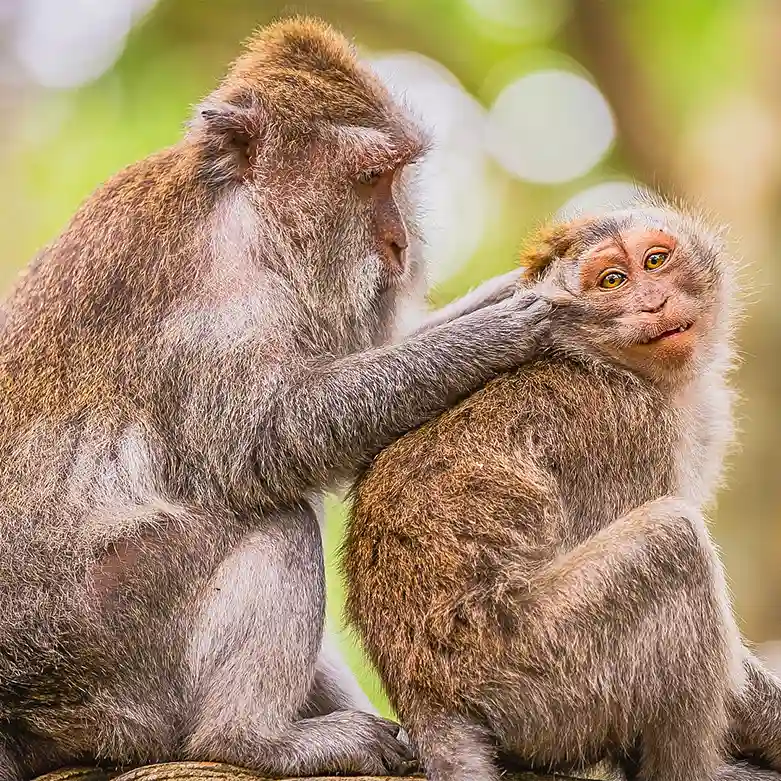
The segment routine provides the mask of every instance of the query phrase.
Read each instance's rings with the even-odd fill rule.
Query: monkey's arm
[[[423,332],[439,325],[453,320],[487,306],[498,303],[512,296],[517,291],[522,272],[521,268],[514,270],[487,280],[463,296],[439,309],[429,313],[424,320],[413,332],[415,334]]]
[[[531,359],[547,329],[548,304],[531,295],[513,298],[413,336],[404,342],[340,358],[327,364],[282,367],[275,378],[276,388],[256,422],[257,459],[265,485],[280,487],[276,501],[288,501],[352,474],[378,451],[406,432],[426,422],[503,371],[510,370]]]

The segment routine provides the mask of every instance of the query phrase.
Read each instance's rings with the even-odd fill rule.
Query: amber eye
[[[361,172],[358,176],[358,182],[363,185],[369,186],[373,186],[377,184],[384,173],[380,170],[371,170],[369,171]]]
[[[619,271],[612,270],[603,274],[603,275],[599,280],[599,287],[603,289],[610,290],[616,289],[624,284],[627,278],[625,274]]]
[[[645,268],[648,270],[655,270],[661,267],[666,261],[669,255],[668,251],[654,250],[647,255],[645,259]]]

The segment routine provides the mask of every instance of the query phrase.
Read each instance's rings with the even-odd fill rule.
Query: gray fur
[[[260,31],[180,143],[120,172],[85,202],[63,233],[28,267],[5,304],[0,344],[0,780],[14,781],[61,765],[98,760],[114,766],[180,759],[231,761],[274,775],[398,772],[406,768],[411,750],[396,738],[399,726],[366,712],[367,701],[334,650],[323,646],[325,588],[318,514],[323,494],[367,463],[384,445],[445,409],[499,373],[529,359],[544,331],[550,306],[531,295],[469,302],[469,313],[394,343],[399,306],[425,285],[412,173],[400,172],[386,201],[360,195],[355,178],[365,170],[401,168],[426,148],[422,135],[337,34],[320,23],[293,19]],[[378,235],[377,209],[393,214],[398,204],[409,240],[403,269],[389,271],[384,236]]]

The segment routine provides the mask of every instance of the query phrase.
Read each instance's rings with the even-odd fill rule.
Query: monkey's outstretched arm
[[[257,421],[258,463],[265,482],[283,492],[273,498],[283,502],[354,473],[357,468],[390,442],[438,414],[503,371],[509,370],[532,358],[547,327],[548,304],[531,293],[480,310],[396,344],[345,357],[325,365],[298,367],[278,376],[278,390],[269,401],[270,409]]]
[[[412,333],[416,334],[429,330],[438,325],[449,322],[477,310],[500,302],[512,296],[518,290],[518,283],[522,275],[522,269],[516,269],[501,275],[488,279],[475,288],[456,300],[428,314],[424,320]]]

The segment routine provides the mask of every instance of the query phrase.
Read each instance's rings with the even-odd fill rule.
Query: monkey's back
[[[498,379],[429,424],[406,435],[382,452],[354,487],[354,503],[342,551],[342,566],[347,586],[347,614],[384,681],[393,704],[402,716],[414,704],[408,697],[416,692],[432,705],[467,701],[500,676],[498,668],[514,653],[515,638],[522,637],[525,612],[534,609],[523,588],[540,568],[637,505],[676,491],[676,418],[657,391],[631,373],[603,365],[558,358],[538,362]]]

